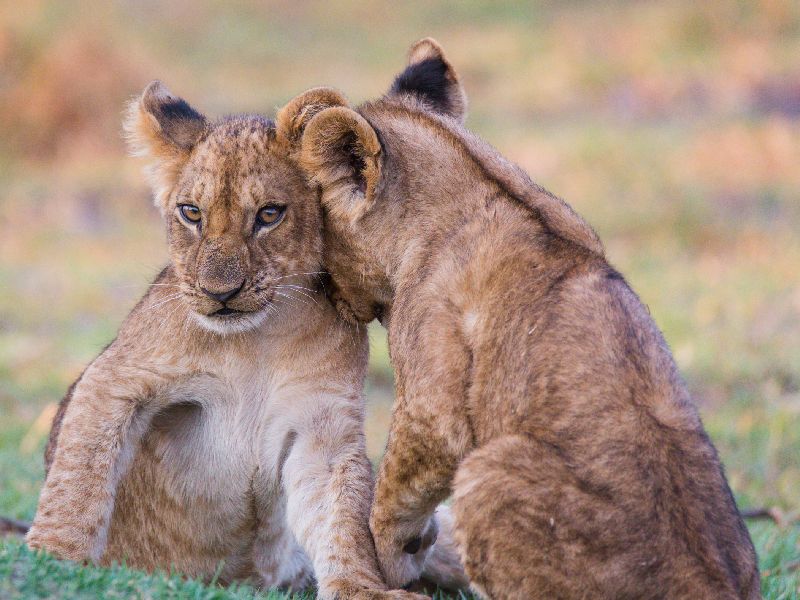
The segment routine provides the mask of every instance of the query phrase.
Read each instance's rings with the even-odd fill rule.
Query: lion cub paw
[[[363,590],[351,598],[354,600],[430,600],[430,596],[422,595],[417,593],[400,590],[390,590],[386,591],[372,590]]]
[[[422,600],[430,597],[403,590],[385,590],[365,588],[361,585],[354,584],[350,582],[341,580],[319,589],[319,598],[338,600]]]
[[[84,545],[77,542],[71,542],[56,535],[47,535],[34,525],[29,531],[26,537],[26,542],[29,548],[36,550],[44,550],[61,560],[86,561],[89,557],[88,549]]]
[[[404,535],[400,533],[388,533],[377,526],[373,528],[373,537],[375,542],[378,561],[387,583],[391,588],[400,588],[421,578],[426,560],[438,536],[438,526],[435,518],[431,517],[418,535]]]

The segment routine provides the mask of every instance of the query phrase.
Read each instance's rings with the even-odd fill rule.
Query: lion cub
[[[439,501],[454,492],[455,534],[472,584],[484,596],[494,598],[758,598],[760,591],[755,553],[716,456],[660,332],[633,291],[605,259],[602,246],[591,228],[564,203],[531,182],[528,176],[462,127],[466,103],[458,78],[435,41],[423,40],[412,48],[409,65],[385,97],[354,110],[341,105],[318,112],[305,127],[300,160],[322,190],[326,234],[325,264],[332,275],[341,312],[366,323],[376,316],[388,327],[391,357],[397,376],[397,397],[387,450],[380,469],[370,521],[380,564],[388,583],[397,587],[415,576],[432,535],[431,514]]]
[[[63,558],[107,563],[125,560],[128,565],[149,570],[174,568],[187,575],[210,578],[218,571],[220,581],[248,580],[261,587],[305,588],[317,582],[321,599],[420,597],[403,591],[388,592],[379,573],[368,525],[372,473],[364,448],[362,387],[368,350],[364,329],[343,323],[320,290],[321,216],[318,202],[289,155],[295,115],[290,105],[284,112],[284,128],[258,116],[238,116],[211,122],[155,81],[131,107],[126,127],[134,151],[149,157],[156,200],[166,222],[171,260],[123,324],[116,339],[88,367],[62,400],[46,453],[47,477],[27,540],[31,547],[44,548]]]

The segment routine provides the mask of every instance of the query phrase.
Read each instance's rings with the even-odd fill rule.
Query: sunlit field
[[[113,338],[119,324],[166,261],[164,232],[141,173],[141,162],[126,156],[119,128],[124,103],[156,77],[208,115],[255,111],[274,117],[275,109],[309,86],[335,85],[356,102],[382,94],[403,66],[408,45],[424,35],[436,37],[461,75],[470,98],[469,126],[522,166],[533,179],[572,204],[599,232],[611,261],[641,296],[666,336],[725,465],[730,484],[742,509],[768,508],[776,518],[748,521],[760,555],[765,598],[800,598],[800,2],[701,2],[691,1],[520,4],[500,2],[241,2],[235,8],[217,1],[71,3],[52,1],[5,3],[0,11],[0,514],[30,521],[43,477],[42,453],[52,408],[85,365]],[[0,597],[111,597],[276,598],[245,587],[225,589],[164,574],[149,576],[121,567],[110,570],[79,566],[27,551],[17,539],[0,540]],[[373,325],[368,428],[369,452],[378,461],[388,428],[393,382],[382,328]]]

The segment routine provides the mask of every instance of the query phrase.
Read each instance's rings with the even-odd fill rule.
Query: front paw
[[[386,583],[391,588],[400,588],[419,579],[422,573],[426,559],[437,537],[438,529],[435,518],[431,517],[421,529],[396,527],[390,528],[375,523],[371,527],[375,543],[378,561]]]
[[[324,600],[330,599],[337,600],[427,600],[431,597],[403,590],[391,590],[375,589],[347,581],[340,580],[326,585],[321,585],[318,591],[319,595],[318,597]]]
[[[89,553],[87,545],[80,539],[75,536],[65,535],[64,532],[43,530],[35,525],[33,525],[26,536],[26,542],[29,548],[45,550],[57,558],[65,560],[82,561],[89,559]]]
[[[428,596],[402,590],[377,591],[365,590],[355,596],[355,600],[430,600],[430,596]]]

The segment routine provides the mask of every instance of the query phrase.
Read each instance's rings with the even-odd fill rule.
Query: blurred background
[[[740,506],[773,506],[790,515],[800,507],[800,5],[792,0],[701,2],[694,0],[525,3],[408,1],[389,3],[360,0],[333,2],[123,1],[98,3],[27,0],[0,4],[0,514],[30,519],[43,475],[40,452],[49,426],[49,410],[87,363],[113,338],[118,326],[167,259],[163,230],[136,159],[126,157],[119,129],[124,102],[157,77],[207,115],[274,111],[307,87],[326,84],[342,88],[355,103],[382,94],[404,64],[408,46],[423,35],[438,38],[461,76],[470,98],[469,126],[522,166],[543,186],[570,202],[599,231],[611,260],[646,302],[670,344],[725,465]],[[383,330],[375,327],[369,390],[369,447],[378,459],[385,439],[393,387]],[[753,525],[766,575],[797,571],[798,528]],[[775,546],[785,547],[788,567],[763,563]],[[796,592],[797,578],[782,581]]]

